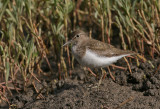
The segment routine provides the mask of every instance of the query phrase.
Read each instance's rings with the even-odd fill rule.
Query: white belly
[[[87,49],[85,54],[81,60],[78,60],[80,63],[81,64],[84,66],[93,67],[105,67],[115,62],[119,59],[125,56],[130,55],[128,54],[118,56],[110,57],[99,56],[90,50]]]

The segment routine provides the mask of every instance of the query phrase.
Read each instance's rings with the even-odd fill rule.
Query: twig
[[[12,79],[12,83],[17,93],[21,93],[18,91],[18,89],[15,84],[16,84]]]
[[[138,54],[136,55],[145,62],[148,60],[144,57]]]
[[[124,57],[124,59],[126,62],[129,69],[129,71],[132,75],[132,72],[129,64],[127,59]]]
[[[61,66],[60,68],[61,64],[59,62],[58,64],[58,68],[59,80],[61,80]]]
[[[33,88],[34,86],[36,93],[39,95],[35,97],[37,98],[38,97],[39,97],[43,99],[44,99],[44,96],[40,93],[39,92],[36,87],[34,82],[32,82]],[[41,92],[41,91],[40,90],[40,92]]]
[[[160,69],[160,63],[159,65],[154,73],[155,75]]]
[[[112,64],[110,65],[113,67],[118,68],[123,70],[127,70],[127,68],[125,67],[119,66]]]
[[[104,19],[102,14],[100,18],[101,18],[101,23],[102,35],[102,42],[104,42]]]
[[[10,102],[9,101],[4,93],[0,91],[0,95],[2,100],[7,102],[10,107]]]
[[[109,67],[107,67],[107,68],[112,79],[115,81],[115,78],[112,74]]]
[[[41,82],[33,73],[32,71],[31,74],[40,84]]]
[[[53,75],[53,69],[52,69],[47,57],[45,55],[45,58],[49,67],[49,68],[51,71]]]
[[[17,90],[22,90],[20,88],[10,87],[7,88],[12,90],[16,89]],[[1,86],[4,90],[5,88],[6,90],[7,86],[4,86],[0,84],[0,88]]]
[[[133,99],[132,95],[131,97],[124,101],[120,104],[118,104],[120,105],[115,108],[116,109],[117,109],[124,105],[125,104],[133,100]]]

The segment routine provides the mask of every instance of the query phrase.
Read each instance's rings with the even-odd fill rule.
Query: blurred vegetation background
[[[3,98],[3,94],[6,90],[12,94],[10,90],[19,90],[15,83],[19,79],[23,79],[23,83],[24,91],[31,78],[38,80],[35,74],[36,71],[40,76],[43,72],[42,66],[42,62],[45,61],[52,74],[59,75],[58,79],[61,79],[61,72],[64,72],[65,76],[71,75],[71,70],[74,66],[73,58],[68,47],[62,48],[63,43],[70,39],[69,33],[76,29],[84,29],[88,32],[90,37],[93,35],[94,38],[100,40],[104,42],[109,43],[116,45],[120,45],[121,49],[127,49],[135,51],[141,54],[141,57],[145,58],[145,57],[153,59],[160,56],[160,0],[1,0],[0,3],[0,94]],[[56,66],[52,68],[51,61],[55,62]],[[14,87],[8,86],[8,83],[12,83]],[[49,59],[48,58],[51,54],[53,58]],[[19,76],[23,78],[18,78],[17,75],[21,75]]]

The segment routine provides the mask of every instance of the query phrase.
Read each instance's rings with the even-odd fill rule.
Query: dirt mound
[[[122,109],[136,109],[140,108],[151,109],[159,109],[160,107],[159,100],[160,102],[160,71],[155,71],[160,63],[160,59],[156,59],[150,63],[146,62],[147,63],[141,63],[139,67],[131,65],[132,74],[127,71],[115,69],[115,75],[116,81],[114,82],[110,77],[108,73],[106,77],[102,82],[102,86],[101,84],[99,91],[94,87],[98,81],[95,77],[87,75],[84,71],[79,68],[75,69],[73,72],[72,78],[55,82],[54,81],[49,84],[45,79],[44,83],[49,85],[42,92],[44,99],[36,99],[37,94],[32,87],[28,88],[27,92],[24,92],[20,94],[15,94],[10,100],[11,104],[14,104],[17,108],[32,109],[74,109],[102,109],[100,108],[107,109],[115,109],[120,107]],[[42,84],[35,82],[36,87],[43,88]]]

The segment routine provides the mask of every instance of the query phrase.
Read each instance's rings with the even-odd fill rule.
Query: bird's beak
[[[73,40],[71,40],[67,42],[62,46],[64,47],[73,42],[71,41]]]

